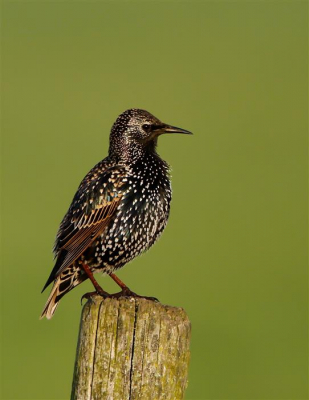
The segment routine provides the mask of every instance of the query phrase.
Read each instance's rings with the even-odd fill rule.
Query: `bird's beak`
[[[193,133],[189,131],[185,130],[181,128],[175,127],[176,126],[165,125],[162,130],[162,133],[166,134],[170,133],[172,134],[177,133],[184,134],[188,134],[192,135]]]
[[[177,127],[162,123],[162,124],[155,126],[151,133],[151,134],[144,140],[148,142],[148,141],[156,139],[159,136],[163,134],[174,134],[178,133],[183,134],[188,134],[192,135],[192,132]]]

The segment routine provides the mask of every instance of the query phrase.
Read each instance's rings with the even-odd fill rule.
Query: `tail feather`
[[[84,273],[82,276],[80,269],[72,266],[63,271],[56,279],[53,286],[40,318],[41,319],[45,317],[50,320],[54,314],[56,310],[60,300],[62,297],[76,286],[82,282],[88,277]]]
[[[59,287],[58,280],[56,280],[53,287],[49,297],[46,303],[40,318],[41,319],[45,317],[48,319],[51,319],[56,310],[57,307],[59,303],[60,298],[56,298],[59,297]]]

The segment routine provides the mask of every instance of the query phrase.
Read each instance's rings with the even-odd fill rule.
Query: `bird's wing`
[[[67,267],[80,257],[91,244],[104,230],[114,216],[125,191],[126,183],[124,167],[110,167],[102,173],[93,173],[94,169],[88,174],[82,182],[65,217],[62,222],[59,229],[56,240],[54,250],[57,260],[54,268],[43,290]]]

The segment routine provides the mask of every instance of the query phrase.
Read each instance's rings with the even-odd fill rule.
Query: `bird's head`
[[[112,128],[110,138],[110,153],[115,153],[120,156],[122,152],[133,151],[155,151],[158,136],[165,134],[173,134],[177,133],[188,134],[193,134],[186,130],[164,123],[147,111],[140,109],[129,109],[122,113],[117,119]]]

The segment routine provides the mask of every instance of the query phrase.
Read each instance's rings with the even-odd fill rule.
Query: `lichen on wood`
[[[188,368],[190,355],[189,349],[191,328],[189,320],[183,309],[167,306],[148,300],[139,298],[104,299],[99,296],[92,296],[83,307],[73,381],[71,400],[180,400],[184,398],[184,392],[187,385]]]

